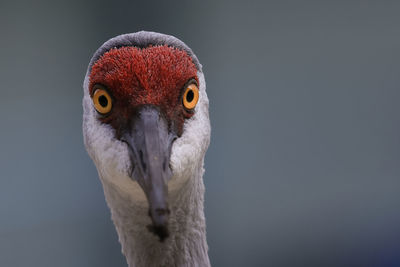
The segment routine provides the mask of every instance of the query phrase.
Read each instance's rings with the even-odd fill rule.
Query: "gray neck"
[[[150,219],[148,215],[148,206],[144,206],[143,203],[136,203],[120,194],[116,188],[102,179],[107,202],[111,210],[112,218],[117,230],[123,253],[126,257],[129,266],[134,266],[138,267],[145,266],[210,266],[208,255],[208,248],[206,240],[206,229],[204,213],[204,186],[202,177],[204,171],[202,165],[195,176],[190,178],[180,189],[169,195],[169,203],[171,212],[169,220],[169,225],[170,235],[163,243],[159,242],[157,237],[148,231],[146,226],[150,224]]]

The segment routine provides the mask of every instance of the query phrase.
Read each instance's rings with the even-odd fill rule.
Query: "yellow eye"
[[[198,101],[199,97],[199,92],[198,87],[194,84],[190,84],[186,89],[183,95],[183,104],[186,109],[189,110],[189,111],[194,109]]]
[[[102,89],[97,89],[93,95],[92,99],[94,104],[95,109],[101,114],[106,114],[110,112],[112,107],[112,100],[110,96],[106,90]]]

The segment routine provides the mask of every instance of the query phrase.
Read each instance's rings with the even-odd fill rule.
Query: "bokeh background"
[[[131,1],[2,1],[0,5],[0,235],[0,266],[126,266],[94,166],[84,149],[81,131],[82,99],[82,85],[87,65],[94,51],[106,40],[121,33],[149,30],[172,34],[183,40],[194,50],[204,67],[210,104],[212,124],[212,142],[206,158],[206,198],[205,209],[208,231],[209,253],[213,266],[272,266],[276,267],[329,266],[400,266],[400,1],[394,1]]]

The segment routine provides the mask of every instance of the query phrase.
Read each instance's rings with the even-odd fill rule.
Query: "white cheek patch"
[[[89,154],[100,171],[99,167],[101,168],[102,172],[112,174],[120,173],[121,174],[128,174],[127,170],[130,169],[130,164],[128,152],[126,145],[115,138],[114,129],[109,125],[102,123],[97,119],[98,115],[93,106],[91,98],[87,95],[85,95],[83,103],[84,103],[85,115],[83,120],[84,136],[85,145]]]
[[[173,177],[170,182],[173,184],[178,184],[183,183],[190,177],[197,172],[199,167],[198,164],[202,164],[202,160],[208,147],[210,139],[210,126],[208,110],[208,98],[205,89],[206,87],[203,72],[197,72],[200,86],[199,90],[200,94],[199,101],[195,109],[195,114],[189,119],[185,121],[182,136],[175,140],[172,147],[170,163],[173,173]]]
[[[106,189],[110,184],[126,197],[142,203],[146,203],[146,198],[143,191],[137,182],[132,179],[129,175],[131,168],[131,164],[126,144],[116,139],[115,136],[114,129],[109,125],[102,123],[98,120],[98,115],[93,106],[90,96],[88,94],[84,96],[83,105],[84,110],[83,125],[84,140],[87,151],[95,164],[101,180]]]

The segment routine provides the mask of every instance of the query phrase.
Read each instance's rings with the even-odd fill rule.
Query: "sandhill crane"
[[[136,33],[120,35],[105,42],[94,54],[89,64],[84,82],[83,113],[83,131],[85,147],[96,166],[119,238],[123,252],[130,266],[210,266],[206,237],[206,229],[203,204],[204,200],[203,166],[205,153],[208,147],[210,138],[210,126],[205,82],[201,64],[190,48],[175,37],[158,33],[141,31]]]

